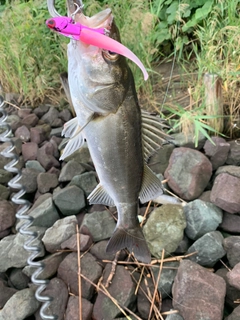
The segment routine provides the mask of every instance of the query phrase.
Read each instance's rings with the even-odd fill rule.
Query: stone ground
[[[39,278],[51,280],[43,293],[55,298],[48,309],[48,314],[57,314],[60,319],[75,320],[79,319],[79,288],[78,284],[79,256],[81,267],[81,303],[82,319],[109,320],[118,319],[217,320],[234,320],[240,318],[240,148],[236,141],[228,141],[218,137],[213,137],[215,146],[200,136],[197,150],[190,138],[178,133],[174,137],[174,144],[166,145],[150,159],[149,165],[162,181],[167,197],[170,191],[177,196],[178,201],[161,205],[155,201],[141,206],[139,214],[143,216],[143,230],[152,254],[152,265],[141,265],[126,251],[121,252],[115,270],[113,261],[115,256],[105,254],[106,244],[115,227],[117,217],[115,208],[108,208],[101,205],[89,206],[86,198],[98,183],[96,173],[86,146],[63,162],[59,161],[62,125],[71,118],[71,113],[66,107],[62,112],[49,105],[43,105],[33,110],[8,107],[8,121],[12,129],[15,152],[19,157],[18,168],[22,170],[21,182],[26,188],[25,198],[33,204],[27,214],[34,218],[31,230],[36,232],[37,236],[35,243],[40,249],[39,257],[45,262],[45,267]],[[27,262],[28,254],[23,247],[26,238],[16,231],[23,223],[14,217],[20,207],[10,202],[15,190],[8,188],[8,183],[14,175],[3,168],[10,161],[0,154],[0,320],[41,320],[39,312],[40,305],[34,295],[36,288],[31,281],[31,276],[36,269],[29,267]],[[8,144],[1,143],[0,151],[4,150]],[[78,240],[80,244],[80,255],[77,246]]]

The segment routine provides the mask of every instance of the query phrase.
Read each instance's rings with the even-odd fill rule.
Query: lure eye
[[[47,25],[48,27],[53,29],[56,25],[56,22],[52,19],[47,21]]]

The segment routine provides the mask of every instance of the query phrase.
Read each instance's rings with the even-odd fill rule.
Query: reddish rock
[[[8,287],[2,279],[0,279],[0,309],[2,309],[6,303],[17,291],[16,289]]]
[[[65,320],[79,320],[79,297],[77,296],[70,296],[67,307],[66,313]],[[82,316],[82,320],[91,320],[92,318],[92,311],[93,307],[92,303],[87,300],[83,298],[81,298],[81,306]]]
[[[40,144],[47,139],[48,139],[51,129],[51,127],[47,124],[42,124],[44,125],[39,125],[30,129],[30,137],[31,141],[36,143],[39,144]]]
[[[219,226],[219,228],[226,232],[228,232],[234,234],[240,234],[240,217],[239,215],[231,214],[227,212],[224,212],[223,214],[223,218],[222,222]]]
[[[37,183],[39,192],[43,194],[48,192],[52,189],[56,187],[57,187],[58,183],[58,179],[57,175],[49,173],[40,173],[37,177]]]
[[[23,125],[19,127],[18,127],[16,131],[15,132],[15,137],[19,138],[24,142],[26,142],[30,140],[30,132],[28,128],[24,125]]]
[[[69,249],[73,251],[77,251],[77,234],[75,234],[61,244],[61,249]],[[92,238],[90,236],[82,234],[80,234],[80,250],[83,252],[89,249],[93,242]]]
[[[234,140],[229,142],[230,146],[230,151],[228,155],[228,157],[226,161],[226,164],[238,166],[240,166],[240,151],[239,144]]]
[[[39,118],[33,113],[31,114],[30,114],[25,117],[21,120],[22,125],[24,125],[28,127],[28,128],[36,126],[39,120]]]
[[[211,197],[210,198],[212,203],[213,203],[217,206],[230,213],[235,213],[240,212],[240,178],[236,177],[233,176],[226,173],[222,173],[217,176],[214,182],[211,193]]]
[[[166,179],[168,179],[168,184],[173,191],[184,200],[193,200],[200,196],[206,187],[211,177],[212,171],[212,167],[211,163],[206,156],[199,151],[187,148],[181,147],[179,148],[175,148],[172,153],[169,162],[169,164],[164,174]]]
[[[213,320],[222,320],[223,316],[224,302],[226,291],[226,283],[221,277],[213,273],[193,262],[188,260],[181,260],[179,268],[173,286],[172,292],[173,296],[173,307],[178,310],[185,320],[200,320],[204,319]]]
[[[0,232],[4,231],[13,226],[15,222],[16,218],[15,217],[15,209],[12,204],[6,200],[2,200],[1,202],[0,200]]]
[[[61,165],[53,155],[54,151],[54,149],[53,145],[49,142],[48,142],[42,146],[38,151],[37,159],[43,167],[47,170],[48,170],[52,167],[58,167]]]
[[[29,115],[32,111],[32,109],[19,109],[18,112],[18,116],[23,119],[25,117]]]
[[[240,262],[240,236],[230,236],[226,238],[225,238],[223,242],[223,246],[227,253],[227,257],[230,265],[232,268],[238,263]]]
[[[72,116],[71,112],[67,109],[62,110],[59,114],[59,118],[63,120],[65,122],[69,121],[70,119],[71,121]]]
[[[29,142],[22,145],[22,154],[25,162],[29,160],[35,160],[37,159],[38,149],[38,145],[36,143],[32,142]]]
[[[240,290],[240,263],[237,263],[234,267],[229,273],[228,271],[227,277],[230,285],[234,287],[238,290]]]
[[[215,170],[226,162],[230,148],[230,144],[226,142],[226,140],[221,137],[213,137],[211,138],[215,145],[209,140],[206,141],[204,146],[204,150],[207,157],[208,156],[212,164],[213,170]]]

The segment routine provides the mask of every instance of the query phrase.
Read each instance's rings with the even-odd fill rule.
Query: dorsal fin
[[[164,144],[169,142],[171,140],[170,136],[163,131],[163,129],[166,129],[170,127],[164,123],[162,119],[152,115],[147,112],[143,111],[141,111],[142,119],[142,136],[144,155],[144,159],[147,163],[148,158]]]

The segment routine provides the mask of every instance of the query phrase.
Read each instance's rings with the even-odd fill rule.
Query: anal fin
[[[113,206],[115,206],[115,204],[113,200],[105,190],[99,183],[97,186],[91,193],[88,197],[89,203],[92,204],[101,204],[112,207]]]
[[[156,198],[162,194],[163,194],[162,186],[161,182],[151,169],[145,164],[144,166],[144,170],[142,186],[140,191],[139,196],[141,203],[144,203],[154,199],[155,198]]]

